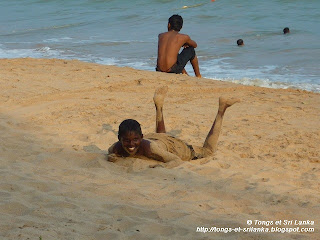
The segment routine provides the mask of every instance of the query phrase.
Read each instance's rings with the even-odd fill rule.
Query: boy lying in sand
[[[202,147],[191,146],[185,143],[181,140],[167,134],[163,117],[163,105],[165,96],[168,90],[167,86],[161,87],[156,90],[153,98],[156,110],[156,133],[147,134],[146,136],[143,136],[140,125],[136,120],[130,119],[124,120],[119,126],[118,137],[119,141],[113,144],[108,151],[108,161],[115,161],[117,157],[137,157],[142,156],[166,163],[169,162],[172,167],[177,165],[183,161],[187,161],[202,158],[213,155],[216,150],[219,136],[222,125],[222,119],[227,108],[240,100],[234,99],[226,99],[222,97],[219,98],[219,107],[217,115]]]

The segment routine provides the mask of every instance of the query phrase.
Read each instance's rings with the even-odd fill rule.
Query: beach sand
[[[180,75],[144,71],[82,62],[77,60],[37,59],[0,59],[0,175],[0,239],[99,239],[281,239],[320,239],[319,151],[320,141],[320,94],[297,90],[284,90],[247,86]],[[144,133],[155,132],[155,111],[152,98],[156,87],[170,86],[164,106],[166,128],[169,133],[194,145],[202,144],[217,112],[218,100],[220,96],[241,98],[241,102],[229,108],[225,114],[217,152],[213,157],[186,162],[176,168],[168,169],[163,167],[149,168],[156,161],[140,159],[122,159],[114,163],[107,161],[106,155],[108,147],[117,140],[118,123],[127,118],[133,118],[140,122]],[[257,233],[253,228],[314,228],[315,233]],[[238,228],[253,227],[246,232],[210,233],[197,232],[197,227]],[[296,225],[300,221],[310,220],[309,225]],[[285,220],[294,220],[285,226]],[[246,224],[248,219],[253,221],[251,225]],[[281,224],[275,225],[281,219]]]

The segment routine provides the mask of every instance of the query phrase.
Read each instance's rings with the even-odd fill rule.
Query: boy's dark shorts
[[[188,61],[192,61],[195,57],[196,55],[195,51],[193,47],[187,47],[182,50],[180,54],[178,54],[177,58],[177,62],[166,72],[170,73],[174,73],[178,74],[182,73],[182,71],[185,67],[188,62]],[[159,70],[157,69],[156,69],[157,71]]]

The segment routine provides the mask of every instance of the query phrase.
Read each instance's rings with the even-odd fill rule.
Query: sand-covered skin
[[[0,67],[0,239],[7,239],[73,239],[286,239],[320,239],[319,149],[320,143],[320,95],[300,90],[281,90],[237,85],[229,83],[179,75],[145,71],[72,61],[37,59],[1,59]],[[169,169],[162,167],[148,168],[158,162],[141,159],[122,159],[114,163],[106,161],[105,155],[109,146],[117,140],[118,123],[127,118],[133,118],[141,123],[144,133],[153,132],[155,128],[155,112],[153,96],[156,87],[169,85],[163,109],[167,132],[191,144],[202,145],[218,110],[218,100],[220,96],[239,98],[241,101],[226,111],[217,151],[213,157],[186,162],[175,168]],[[197,233],[195,228],[216,226],[222,228],[248,227],[247,220],[275,221],[280,220],[312,220],[316,225],[286,226],[281,227],[315,227],[315,233]],[[253,224],[249,227],[279,227],[274,224],[267,226]]]

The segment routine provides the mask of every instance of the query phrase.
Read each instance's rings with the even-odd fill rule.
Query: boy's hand
[[[119,160],[119,158],[116,154],[112,153],[113,154],[108,154],[107,157],[107,161],[112,162],[117,162],[115,161]]]
[[[185,69],[183,69],[182,72],[182,74],[185,74],[189,76],[189,75]]]

